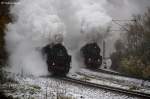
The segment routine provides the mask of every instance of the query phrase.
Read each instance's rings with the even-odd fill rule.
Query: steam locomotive
[[[46,55],[47,62],[46,60],[48,66],[48,70],[51,74],[52,72],[52,75],[59,76],[67,76],[65,75],[69,72],[71,60],[71,56],[69,55],[68,54],[67,49],[60,43],[58,44],[54,44],[45,46],[43,49],[43,53],[47,54]]]
[[[84,60],[84,64],[85,64],[87,68],[92,69],[97,69],[101,66],[102,62],[102,56],[100,54],[101,50],[99,46],[98,47],[97,43],[93,42],[95,43],[89,43],[83,46],[80,50],[80,52]]]

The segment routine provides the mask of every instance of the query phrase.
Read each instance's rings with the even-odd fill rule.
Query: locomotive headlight
[[[88,61],[91,61],[91,58],[88,58]]]
[[[54,66],[55,64],[53,61],[52,65]]]

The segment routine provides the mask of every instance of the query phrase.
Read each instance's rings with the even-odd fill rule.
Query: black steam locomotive
[[[82,56],[84,60],[84,64],[85,64],[87,68],[92,69],[96,69],[100,67],[102,63],[102,56],[100,54],[101,50],[99,46],[98,47],[97,43],[93,42],[95,43],[90,43],[85,45],[85,46],[82,47],[80,51]]]
[[[71,60],[71,56],[69,55],[68,54],[68,53],[65,47],[60,43],[59,44],[49,45],[47,45],[47,46],[43,48],[43,52],[45,53],[47,57],[46,57],[47,59],[48,71],[54,75],[57,76],[67,76],[65,75],[69,72]]]

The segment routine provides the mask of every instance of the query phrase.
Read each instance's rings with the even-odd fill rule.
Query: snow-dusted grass
[[[19,75],[17,76],[13,76],[16,81],[18,81],[18,85],[16,82],[15,84],[9,83],[3,85],[3,87],[7,88],[8,89],[4,91],[7,92],[7,95],[11,95],[14,97],[18,97],[24,99],[32,99],[30,98],[39,99],[56,99],[59,97],[64,97],[67,99],[139,99],[135,97],[131,97],[123,94],[107,91],[94,88],[88,87],[82,86],[84,85],[76,84],[58,79],[52,78],[42,77],[38,77],[28,76],[24,77]],[[10,88],[14,90],[9,90],[9,89]],[[10,87],[8,88],[6,87]]]

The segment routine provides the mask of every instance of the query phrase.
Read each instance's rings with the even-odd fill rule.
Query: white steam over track
[[[105,31],[111,20],[111,17],[108,16],[103,6],[107,4],[106,0],[19,0],[17,4],[12,7],[11,6],[10,12],[13,16],[14,20],[13,22],[8,24],[7,27],[5,39],[6,41],[6,47],[9,54],[9,64],[11,67],[11,71],[13,72],[20,73],[22,72],[27,74],[31,74],[37,76],[41,75],[45,75],[48,73],[46,63],[43,57],[42,56],[41,49],[46,45],[53,42],[54,44],[56,41],[55,36],[57,35],[61,35],[64,44],[70,52],[76,51],[82,43],[88,40],[98,39],[97,36],[100,37],[105,33]]]

